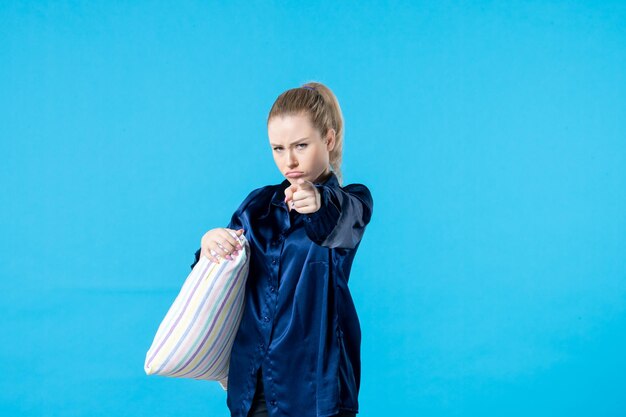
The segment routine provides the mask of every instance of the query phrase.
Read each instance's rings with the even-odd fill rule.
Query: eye
[[[300,143],[302,144],[298,144],[295,146],[299,149],[303,149],[307,147],[309,145],[305,143]],[[275,151],[278,151],[282,150],[282,147],[280,146],[275,146],[277,147],[273,147],[274,152]],[[301,148],[298,148],[299,147]]]

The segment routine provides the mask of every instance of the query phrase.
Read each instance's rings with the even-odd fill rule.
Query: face
[[[323,139],[318,130],[313,127],[307,115],[274,116],[268,123],[268,134],[274,160],[281,173],[292,184],[297,184],[298,179],[302,178],[315,183],[324,181],[330,173],[329,154],[334,146],[335,132],[332,128]]]

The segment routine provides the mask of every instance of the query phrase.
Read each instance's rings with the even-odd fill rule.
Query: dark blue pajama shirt
[[[277,185],[267,185],[253,190],[234,213],[227,227],[236,230],[242,228],[250,246],[250,266],[246,286],[243,317],[234,341],[229,366],[227,404],[233,417],[246,417],[251,407],[256,387],[257,371],[261,368],[269,416],[274,417],[326,417],[342,412],[357,412],[361,365],[360,356],[361,333],[359,320],[348,286],[351,265],[373,211],[373,200],[369,190],[364,184],[351,184],[341,187],[333,171],[324,182],[314,184],[321,196],[321,208],[314,213],[302,214],[293,209],[288,211],[284,190],[291,185],[287,179]],[[198,248],[192,268],[197,262],[201,253]]]

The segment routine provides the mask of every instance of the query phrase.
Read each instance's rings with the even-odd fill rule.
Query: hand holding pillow
[[[219,264],[222,257],[228,260],[234,260],[233,256],[237,256],[242,248],[241,244],[236,239],[243,234],[244,229],[234,230],[226,228],[215,228],[205,233],[201,239],[201,256],[204,255],[211,261]],[[233,237],[233,234],[238,237]]]

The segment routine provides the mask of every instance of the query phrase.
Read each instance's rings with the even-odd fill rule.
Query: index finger
[[[230,244],[229,252],[236,250],[237,245],[241,245],[238,239],[231,234],[230,229],[224,228],[219,231],[219,236],[223,238],[222,248],[223,247],[226,249],[226,244]]]
[[[285,196],[285,197],[284,201],[287,202],[288,200],[293,198],[293,195],[296,190],[297,192],[298,186],[299,185],[293,184],[292,184],[284,190]]]

